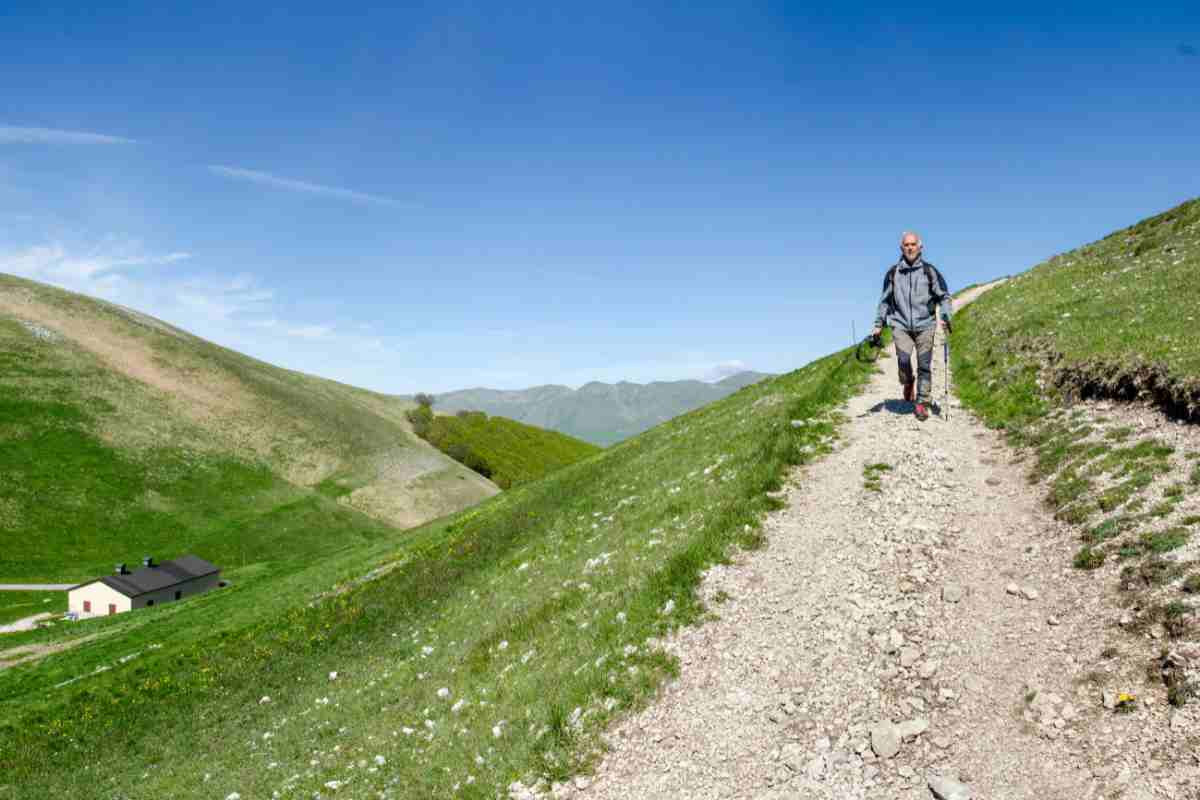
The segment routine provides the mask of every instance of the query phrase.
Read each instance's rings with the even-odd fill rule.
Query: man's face
[[[905,236],[901,242],[901,248],[903,256],[907,262],[911,263],[917,259],[921,252],[921,245],[918,239],[913,236]]]

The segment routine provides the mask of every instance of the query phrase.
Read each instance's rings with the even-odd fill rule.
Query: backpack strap
[[[929,263],[923,262],[924,271],[929,283],[929,291],[931,296],[937,298],[939,302],[948,295],[943,289],[944,280],[935,266]]]

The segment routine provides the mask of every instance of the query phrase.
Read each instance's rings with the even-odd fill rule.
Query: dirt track
[[[1149,695],[1132,714],[1116,714],[1085,676],[1095,671],[1121,612],[1092,580],[1069,567],[1074,536],[1050,516],[1002,441],[951,400],[949,422],[942,415],[920,424],[899,396],[894,357],[890,353],[865,392],[848,403],[842,441],[831,456],[792,475],[787,508],[768,518],[768,546],[709,572],[702,592],[720,620],[681,631],[664,646],[681,660],[681,674],[647,710],[624,721],[607,736],[612,749],[592,777],[557,794],[590,798],[930,798],[932,780],[959,779],[972,793],[951,796],[995,799],[1200,797],[1197,759],[1169,755],[1190,752],[1187,738],[1200,721],[1193,705],[1178,711]],[[941,341],[935,349],[934,398],[942,398]],[[867,488],[864,467],[882,463],[878,492]]]

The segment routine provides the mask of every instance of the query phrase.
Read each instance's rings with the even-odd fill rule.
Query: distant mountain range
[[[545,385],[514,391],[474,388],[437,395],[434,408],[437,412],[450,413],[462,410],[480,411],[563,433],[604,446],[624,440],[676,416],[723,398],[744,387],[772,375],[746,370],[714,383],[690,380],[638,384],[623,381],[615,384],[591,382],[576,390],[563,385]]]

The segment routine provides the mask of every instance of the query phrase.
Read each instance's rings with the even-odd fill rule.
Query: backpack
[[[936,280],[934,275],[936,268],[927,262],[922,261],[923,270],[929,284],[929,292],[932,297],[939,298],[945,296],[945,293],[940,291],[941,287],[940,283]],[[885,282],[885,286],[890,286],[894,291],[894,280],[895,274],[899,267],[899,263],[895,263],[889,270]]]

